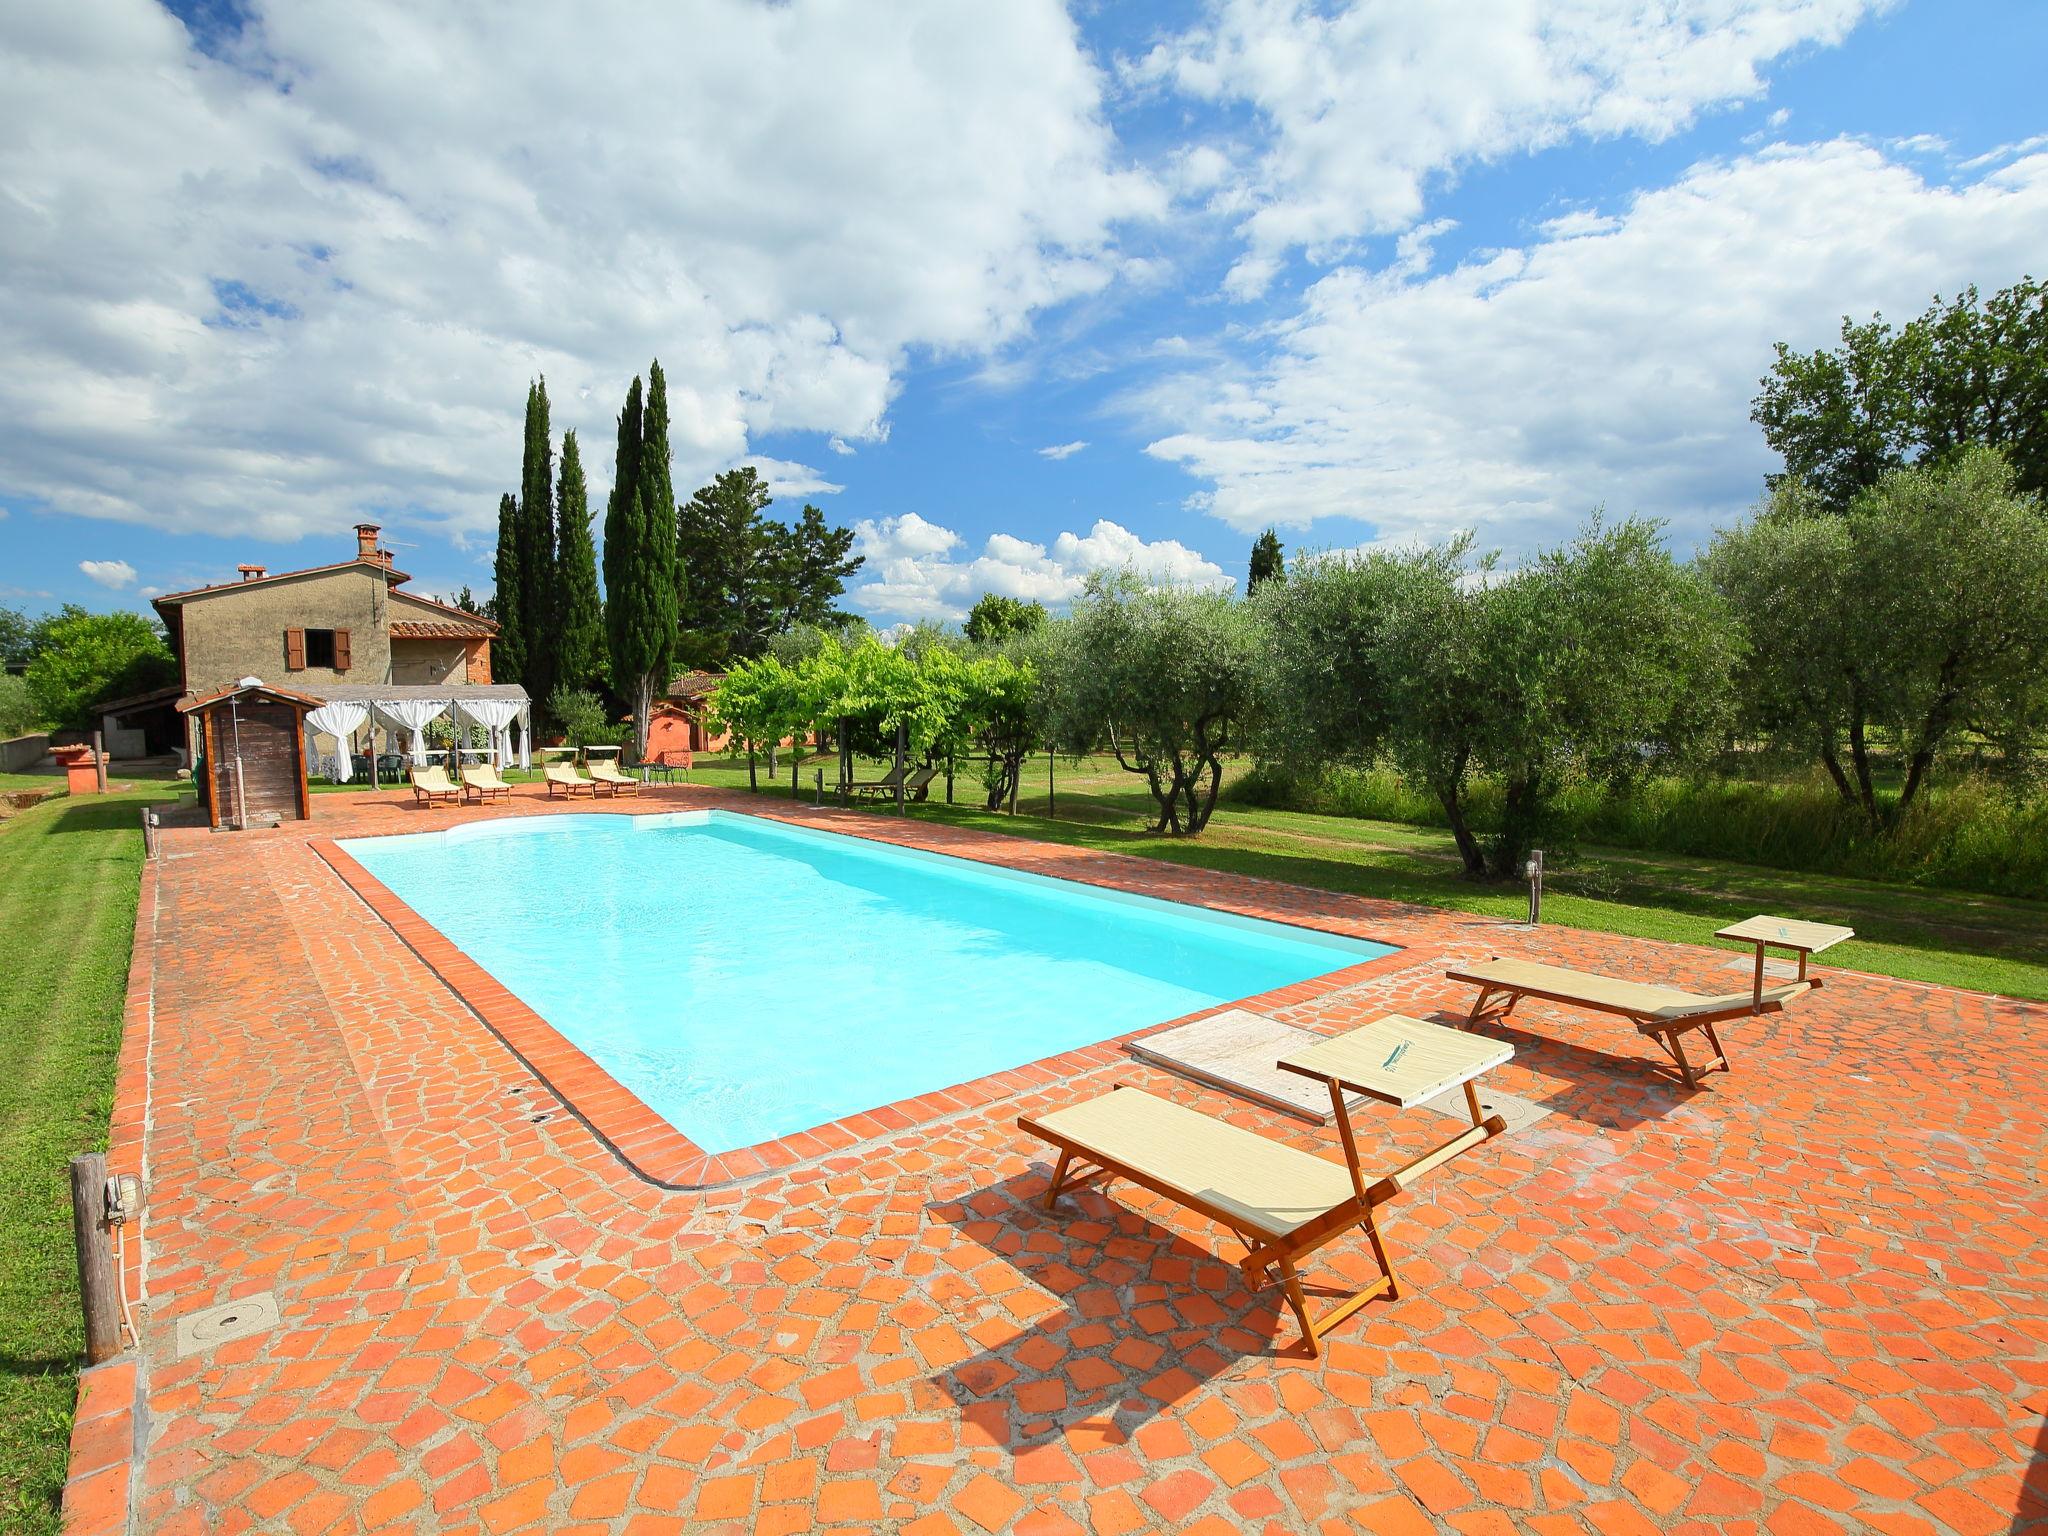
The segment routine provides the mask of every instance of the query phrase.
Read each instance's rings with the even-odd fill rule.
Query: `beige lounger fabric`
[[[1282,1144],[1133,1088],[1125,1088],[1033,1119],[1047,1133],[1099,1153],[1139,1175],[1211,1205],[1262,1236],[1279,1238],[1355,1197],[1347,1167]]]
[[[1704,996],[1664,986],[1636,982],[1532,962],[1499,959],[1460,968],[1452,973],[1453,979],[1512,990],[1561,995],[1597,1008],[1658,1021],[1675,1021],[1703,1013],[1721,1014],[1750,1010],[1755,1000],[1750,991]],[[1761,996],[1766,1008],[1811,990],[1811,982],[1800,981],[1767,988]]]

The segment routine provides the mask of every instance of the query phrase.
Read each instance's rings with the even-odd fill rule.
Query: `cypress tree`
[[[641,380],[635,376],[619,416],[614,475],[607,501],[602,567],[605,593],[606,660],[613,693],[621,699],[631,698],[633,690],[617,662],[622,653],[619,626],[624,622],[625,610],[618,599],[627,582],[625,561],[631,541],[629,503],[638,481],[638,465],[643,413]]]
[[[524,654],[524,632],[520,602],[522,583],[520,564],[521,547],[518,503],[510,493],[501,496],[494,564],[494,611],[499,629],[492,645],[492,676],[500,683],[517,683],[522,677]]]
[[[560,629],[556,614],[556,560],[551,427],[545,384],[543,379],[530,386],[527,400],[519,514],[520,602],[523,630],[522,681],[531,699],[543,708],[556,679]]]
[[[614,690],[633,705],[638,749],[644,753],[652,701],[665,688],[677,638],[677,514],[671,478],[665,381],[657,360],[651,367],[644,411],[636,378],[620,421],[618,473],[605,533],[606,616]]]
[[[1266,582],[1284,578],[1284,566],[1283,547],[1274,529],[1270,527],[1255,542],[1250,557],[1247,593],[1255,591]]]
[[[555,686],[582,689],[593,687],[602,673],[603,621],[585,481],[575,431],[566,432],[562,446],[556,502],[556,536],[557,582],[556,589]]]

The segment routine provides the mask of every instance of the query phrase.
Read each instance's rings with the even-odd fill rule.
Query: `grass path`
[[[0,1530],[32,1536],[56,1532],[82,1338],[65,1167],[71,1155],[105,1147],[143,852],[137,810],[162,793],[141,790],[102,798],[61,799],[21,812],[0,825],[0,1308]]]
[[[1828,952],[1827,963],[1896,977],[2048,1001],[2048,902],[2030,902],[1713,860],[1589,846],[1547,876],[1544,921],[1570,927],[1683,942],[1711,943],[1712,929],[1762,911],[1844,922],[1860,937]],[[1048,818],[1042,757],[1013,817],[963,803],[914,806],[913,814],[982,829],[1290,882],[1315,888],[1507,918],[1526,915],[1526,887],[1477,885],[1462,878],[1449,833],[1433,828],[1222,804],[1200,838],[1176,839],[1146,832],[1150,803],[1139,781],[1102,762],[1059,767],[1054,818]],[[745,789],[745,764],[707,758],[694,772],[695,781]],[[960,801],[978,800],[978,784],[965,777],[955,787]],[[811,765],[800,776],[809,793]],[[785,767],[778,793],[789,793]],[[861,772],[878,777],[880,764]]]

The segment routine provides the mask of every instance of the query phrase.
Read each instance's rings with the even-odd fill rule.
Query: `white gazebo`
[[[457,745],[457,767],[461,751],[474,752],[501,768],[513,764],[513,726],[518,728],[517,766],[530,767],[532,750],[531,703],[523,688],[514,684],[448,684],[325,685],[316,691],[324,706],[308,717],[308,752],[311,765],[315,732],[334,736],[338,749],[335,777],[346,783],[352,771],[348,760],[356,740],[367,738],[371,788],[376,786],[380,735],[385,745],[403,752],[415,766],[429,761],[424,734],[429,723],[446,715],[464,736],[473,727],[481,732],[487,745],[480,749]]]

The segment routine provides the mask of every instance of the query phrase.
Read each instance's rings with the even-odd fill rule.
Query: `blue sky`
[[[1438,537],[1468,527],[1515,557],[1567,537],[1594,505],[1664,517],[1681,549],[1743,512],[1770,463],[1746,410],[1774,339],[1823,345],[1845,313],[1906,315],[1966,283],[2005,286],[2048,251],[2048,121],[2037,85],[2048,7],[1983,0],[1694,0],[1647,21],[1622,2],[1548,20],[1531,4],[1302,6],[1246,0],[1162,9],[1020,3],[993,11],[904,3],[883,27],[853,4],[707,5],[673,38],[641,10],[512,11],[495,20],[374,3],[348,9],[99,1],[0,17],[0,81],[30,127],[0,146],[0,335],[12,364],[0,381],[0,603],[127,605],[261,561],[276,569],[338,558],[370,517],[424,589],[487,588],[496,497],[516,485],[525,383],[541,371],[601,490],[615,411],[630,375],[658,354],[675,389],[678,487],[737,462],[763,463],[791,513],[807,499],[859,531],[869,561],[851,603],[879,623],[958,616],[983,589],[1062,602],[1092,565],[1128,563],[1165,581],[1241,581],[1250,539],[1271,521],[1292,550]]]

